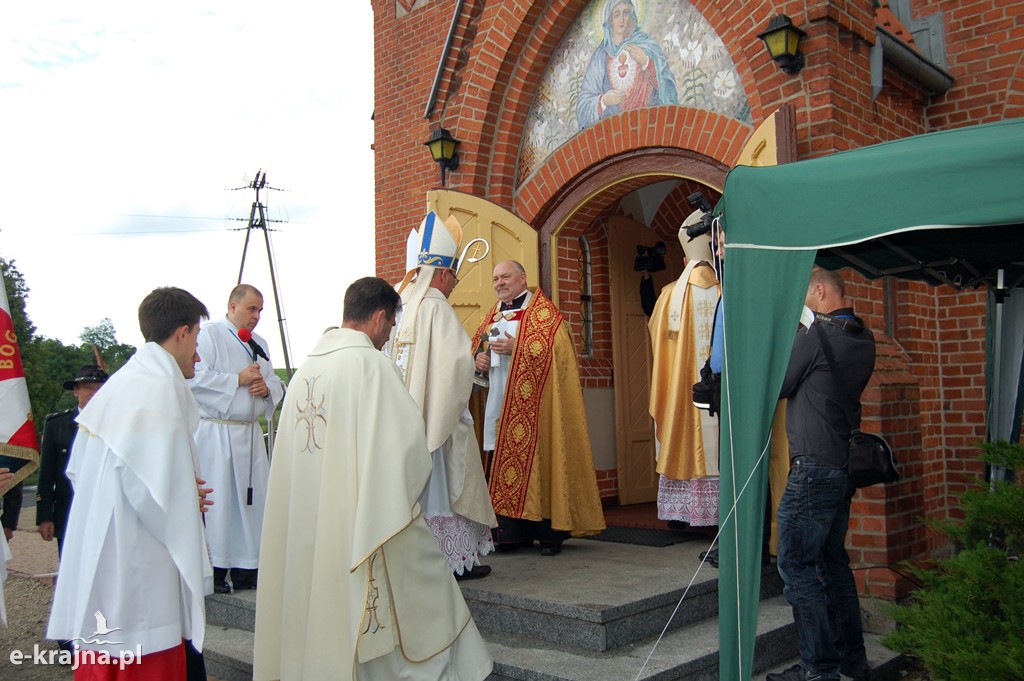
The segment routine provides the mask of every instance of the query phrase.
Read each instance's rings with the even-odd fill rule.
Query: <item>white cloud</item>
[[[0,255],[15,260],[31,289],[27,311],[41,334],[73,342],[84,327],[110,316],[121,341],[141,344],[135,314],[139,300],[156,285],[177,285],[192,291],[219,317],[238,274],[245,233],[228,231],[245,225],[228,218],[248,218],[253,191],[225,191],[264,168],[271,185],[288,191],[263,194],[272,218],[288,218],[272,235],[281,298],[291,333],[293,365],[300,362],[325,326],[340,322],[343,289],[356,277],[373,273],[372,12],[369,3],[324,3],[296,0],[290,3],[240,2],[162,4],[130,2],[8,4],[0,10],[0,108],[4,113],[0,159],[0,186],[4,200],[0,223]],[[266,310],[259,331],[268,338],[275,363],[282,363],[263,234],[253,232],[244,279],[264,290]]]

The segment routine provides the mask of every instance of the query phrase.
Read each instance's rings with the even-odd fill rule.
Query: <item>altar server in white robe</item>
[[[67,471],[75,489],[47,638],[76,641],[80,665],[75,678],[108,678],[185,679],[185,638],[201,651],[205,632],[204,596],[212,592],[212,577],[201,517],[201,491],[197,486],[197,453],[192,435],[198,423],[198,411],[185,379],[194,373],[200,318],[208,316],[205,306],[182,288],[159,288],[150,293],[139,307],[140,328],[147,342],[108,382],[77,418],[81,431],[75,440]],[[115,668],[119,659],[132,662],[141,651],[141,661]]]
[[[253,677],[258,681],[313,681],[347,679],[386,679],[476,681],[488,676],[493,665],[450,569],[422,516],[418,501],[431,471],[423,420],[394,363],[379,351],[389,337],[401,299],[393,287],[381,279],[369,277],[354,282],[345,293],[343,328],[326,331],[294,377],[282,409],[281,427],[271,470],[257,601]]]
[[[216,490],[217,503],[206,515],[208,543],[215,572],[215,588],[218,593],[228,593],[228,570],[235,591],[256,588],[262,526],[269,469],[268,455],[259,416],[272,423],[273,414],[284,393],[284,387],[266,356],[266,340],[252,332],[258,323],[263,307],[263,295],[249,284],[239,284],[230,293],[226,317],[204,324],[199,337],[200,362],[190,386],[199,406],[201,421],[195,437],[199,448],[203,471],[209,486]],[[242,336],[251,335],[251,344],[238,337],[243,329]]]
[[[431,477],[420,499],[425,518],[457,580],[481,578],[490,573],[490,566],[481,565],[479,557],[494,551],[490,528],[497,525],[484,475],[480,451],[468,406],[475,368],[471,342],[448,299],[459,280],[458,274],[467,253],[476,248],[472,263],[485,257],[489,248],[484,239],[473,239],[459,255],[463,229],[452,215],[444,222],[432,211],[410,235],[408,271],[399,289],[403,302],[398,321],[386,349],[401,371],[406,385],[423,414],[432,464]]]

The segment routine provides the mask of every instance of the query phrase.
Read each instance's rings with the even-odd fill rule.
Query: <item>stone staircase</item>
[[[585,681],[642,679],[652,681],[718,679],[717,570],[706,565],[698,571],[700,552],[708,548],[709,540],[700,539],[661,548],[585,540],[568,541],[559,557],[540,557],[536,548],[508,554],[492,554],[483,560],[494,568],[490,577],[461,583],[466,600],[495,660],[491,681],[510,679],[529,681]],[[250,681],[256,592],[207,597],[208,634],[205,654],[208,673],[226,681]],[[762,570],[761,595],[754,663],[755,679],[763,679],[764,673],[789,666],[797,655],[796,633],[774,564]],[[898,679],[899,657],[878,645],[876,637],[868,637],[869,657],[875,669],[874,681]]]

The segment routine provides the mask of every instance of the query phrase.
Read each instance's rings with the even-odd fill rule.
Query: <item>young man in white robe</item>
[[[76,680],[102,678],[186,679],[185,639],[201,651],[205,632],[205,595],[212,593],[212,577],[201,516],[207,490],[197,486],[198,456],[192,435],[198,423],[197,406],[184,380],[194,374],[200,318],[208,315],[206,307],[188,292],[177,288],[159,288],[150,293],[139,307],[140,326],[146,343],[108,382],[77,418],[81,431],[76,438],[66,472],[75,488],[47,638],[76,641],[78,652]]]
[[[255,627],[254,678],[258,681],[317,681],[395,679],[478,681],[488,676],[493,665],[450,569],[424,520],[418,501],[431,471],[423,420],[394,363],[379,351],[391,333],[400,299],[392,285],[369,276],[353,283],[345,293],[343,328],[326,331],[294,377],[282,409],[281,427],[272,464],[260,567],[260,585]]]
[[[249,284],[239,284],[230,293],[226,317],[204,324],[199,337],[199,352],[201,359],[189,384],[199,406],[201,421],[195,436],[206,481],[217,493],[218,502],[206,515],[207,535],[214,572],[215,591],[229,593],[228,572],[235,591],[256,588],[262,526],[269,469],[269,461],[259,416],[272,423],[273,414],[284,393],[284,387],[266,356],[267,341],[253,332],[263,309],[263,295]],[[240,332],[243,337],[251,336],[249,343],[239,337]]]
[[[457,580],[480,578],[490,574],[491,566],[481,565],[479,557],[494,551],[490,528],[497,525],[484,475],[480,451],[468,406],[475,368],[470,339],[448,299],[458,282],[462,230],[454,216],[443,222],[431,211],[410,237],[408,272],[399,289],[403,304],[398,322],[386,349],[401,371],[406,385],[422,412],[432,464],[430,479],[420,499],[426,521]]]

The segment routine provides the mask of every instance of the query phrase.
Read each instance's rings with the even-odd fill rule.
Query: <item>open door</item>
[[[649,397],[652,355],[648,329],[648,319],[641,306],[640,291],[641,274],[633,269],[637,245],[651,246],[662,238],[642,224],[628,218],[613,216],[608,220],[608,232],[612,305],[612,328],[614,395],[616,419],[616,452],[618,475],[619,503],[623,505],[656,501],[658,489],[658,475],[655,469],[654,425],[649,413]],[[683,256],[678,241],[666,242],[666,270],[653,274],[656,294],[681,273]]]
[[[734,165],[744,165],[758,167],[770,166],[791,162],[797,159],[794,110],[791,105],[783,105],[760,125],[751,135]],[[789,473],[788,442],[785,424],[785,399],[777,405],[771,433],[769,476],[772,513],[771,522],[770,553],[777,556],[778,536],[777,512]]]
[[[459,273],[460,280],[449,299],[468,335],[472,338],[484,316],[497,300],[492,283],[492,273],[495,265],[505,260],[516,260],[526,268],[528,288],[535,289],[540,279],[537,232],[527,223],[511,212],[484,199],[468,194],[444,190],[427,192],[427,210],[432,210],[443,220],[453,214],[463,228],[463,245],[480,236],[488,241],[490,248],[488,256],[476,264],[464,264]],[[483,442],[482,425],[487,389],[476,387],[470,400],[469,408],[474,419],[477,441]]]
[[[478,237],[486,239],[491,246],[488,257],[474,265],[464,264],[459,273],[460,281],[449,299],[468,334],[472,337],[485,314],[497,299],[492,284],[492,273],[495,265],[505,260],[516,260],[526,268],[528,286],[534,290],[540,279],[538,245],[538,235],[531,225],[511,212],[484,199],[468,194],[444,190],[427,192],[427,210],[434,210],[442,220],[453,214],[463,228],[463,245]]]

